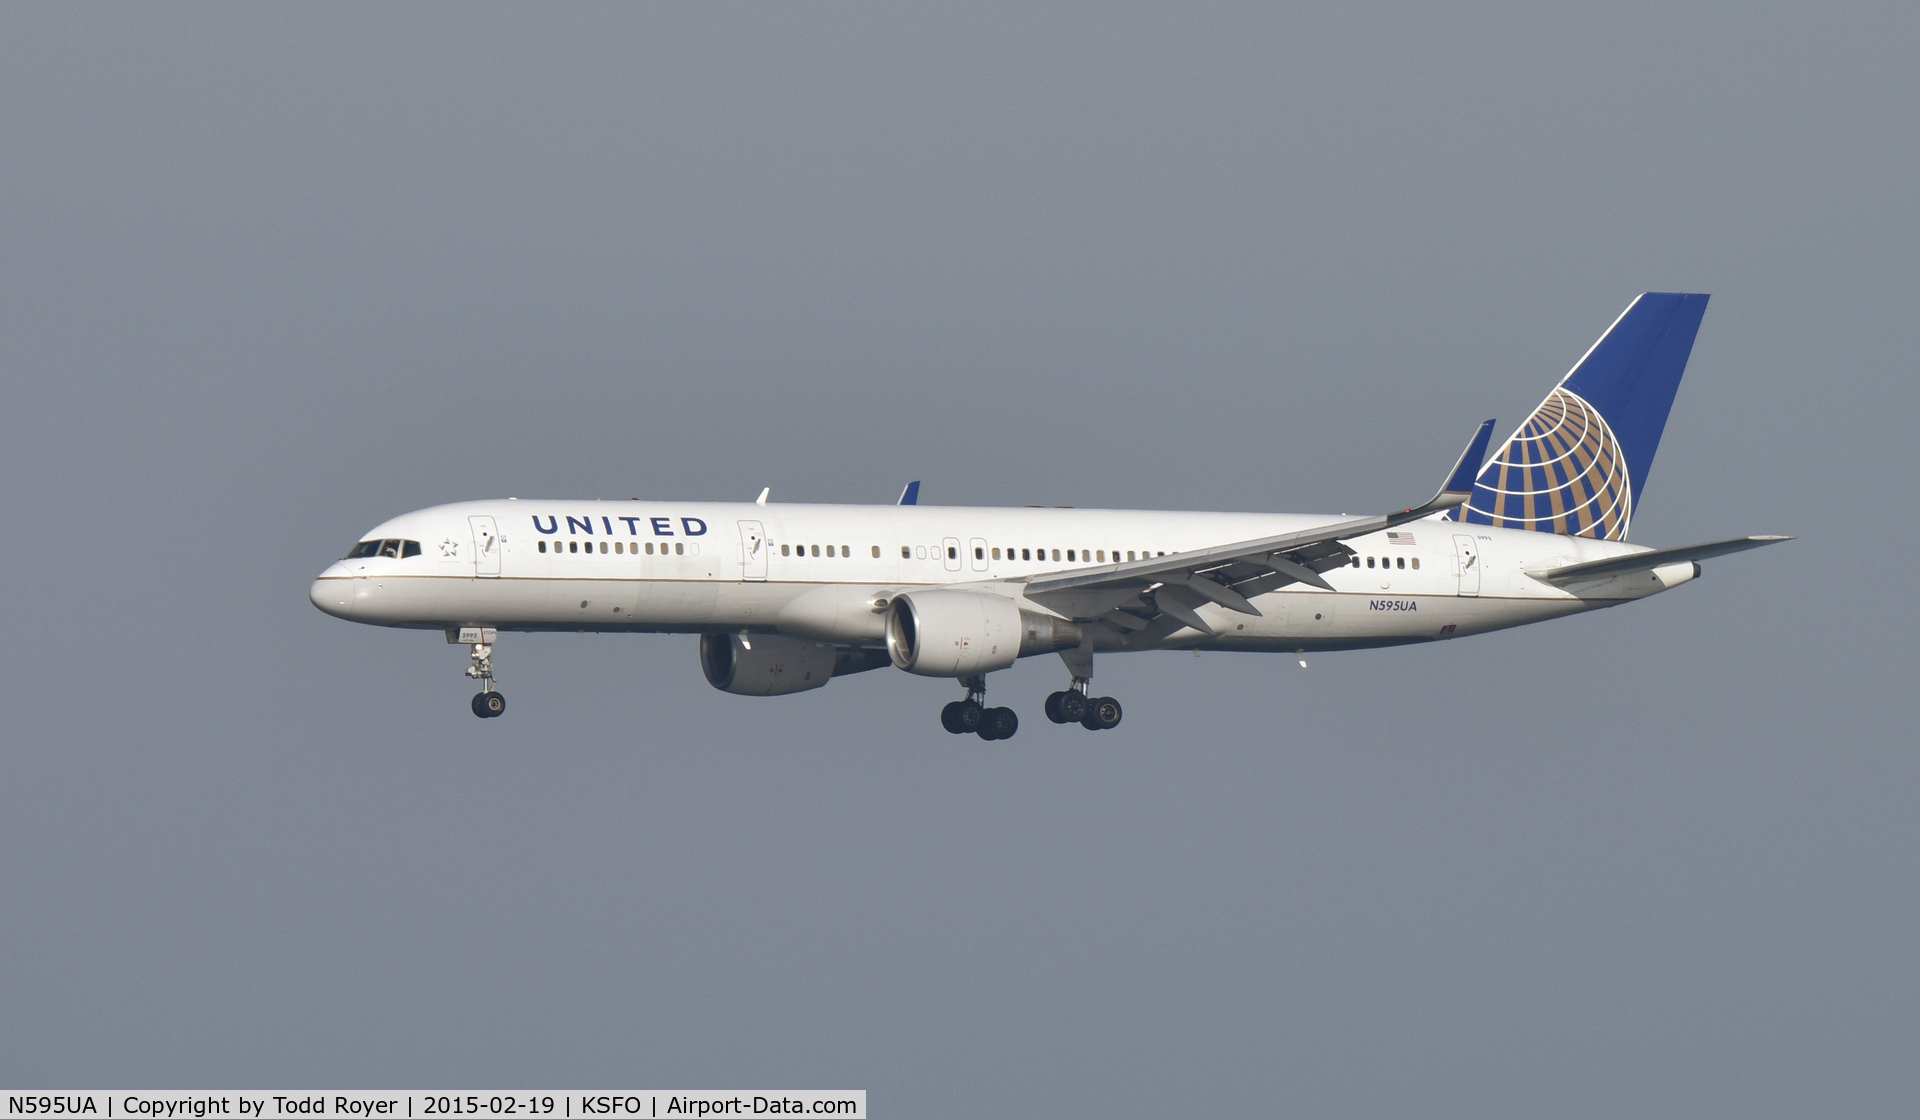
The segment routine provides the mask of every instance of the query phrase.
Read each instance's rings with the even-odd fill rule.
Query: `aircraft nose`
[[[310,599],[317,608],[330,615],[343,618],[350,617],[353,604],[353,580],[344,565],[335,564],[320,575],[310,588]]]

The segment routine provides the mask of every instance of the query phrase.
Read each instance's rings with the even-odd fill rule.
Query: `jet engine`
[[[823,687],[832,676],[876,668],[888,663],[882,650],[843,647],[771,635],[703,634],[700,641],[700,660],[706,678],[714,688],[736,695],[765,696],[784,695]]]
[[[886,629],[886,649],[895,667],[919,675],[939,677],[965,677],[1007,668],[1020,656],[1071,648],[1081,643],[1081,627],[1068,620],[1020,608],[1013,599],[985,592],[934,590],[898,595],[889,606]]]

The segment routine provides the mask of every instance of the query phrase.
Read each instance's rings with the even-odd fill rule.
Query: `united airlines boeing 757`
[[[1760,535],[1655,550],[1625,540],[1707,303],[1707,295],[1649,293],[1635,299],[1484,466],[1494,421],[1483,422],[1435,495],[1421,504],[1371,517],[1037,508],[922,507],[914,482],[893,506],[789,505],[715,502],[498,500],[439,505],[378,524],[312,584],[311,601],[327,614],[377,626],[444,631],[448,642],[470,647],[466,675],[482,683],[470,706],[482,718],[505,711],[492,657],[501,630],[698,634],[700,667],[713,687],[736,695],[775,696],[823,687],[832,677],[887,667],[957,681],[967,694],[942,709],[943,727],[991,740],[1012,737],[1020,723],[1012,708],[986,705],[986,678],[1023,657],[1058,654],[1069,683],[1044,699],[1049,720],[1100,731],[1120,724],[1121,704],[1091,689],[1096,654],[1177,649],[1306,653],[1446,641],[1645,598],[1699,577],[1701,561],[1790,538]]]

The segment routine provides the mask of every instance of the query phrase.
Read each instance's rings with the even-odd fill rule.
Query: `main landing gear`
[[[984,677],[961,678],[968,691],[967,699],[950,702],[941,711],[940,719],[943,727],[952,734],[976,734],[985,741],[1009,739],[1017,733],[1019,722],[1017,714],[1008,707],[986,707]],[[1112,697],[1088,697],[1088,679],[1076,677],[1069,690],[1050,694],[1043,705],[1048,719],[1057,724],[1077,723],[1089,730],[1114,729],[1122,720],[1121,704]]]
[[[993,741],[1012,738],[1017,732],[1019,724],[1018,715],[1009,707],[985,707],[985,682],[982,676],[961,678],[961,682],[968,690],[968,698],[947,704],[941,711],[941,724],[949,732],[955,734],[975,733],[984,741]]]
[[[1118,701],[1110,697],[1091,697],[1087,695],[1090,680],[1076,677],[1068,690],[1049,694],[1043,707],[1049,720],[1057,724],[1079,723],[1088,730],[1107,730],[1119,725],[1122,717],[1122,709]]]
[[[497,639],[497,630],[493,628],[468,627],[446,633],[449,644],[469,644],[471,661],[463,673],[468,677],[482,682],[483,690],[472,697],[470,707],[476,717],[491,718],[503,714],[505,706],[504,695],[497,690],[491,657],[493,644]]]

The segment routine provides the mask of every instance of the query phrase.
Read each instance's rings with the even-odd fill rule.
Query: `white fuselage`
[[[418,541],[418,555],[354,557],[332,564],[312,586],[312,600],[329,614],[379,626],[449,630],[475,625],[513,631],[769,633],[859,646],[883,642],[886,600],[903,592],[955,584],[1021,599],[1022,580],[1312,528],[1336,519],[1298,515],[1074,509],[509,500],[445,504],[396,517],[370,531],[366,540]],[[1208,605],[1198,609],[1216,636],[1186,627],[1152,639],[1103,628],[1100,649],[1188,648],[1279,651],[1361,648],[1466,636],[1637,599],[1694,577],[1687,563],[1559,588],[1526,573],[1644,550],[1624,543],[1463,524],[1435,517],[1347,541],[1361,564],[1323,573],[1333,592],[1297,583],[1254,597],[1257,617]]]

